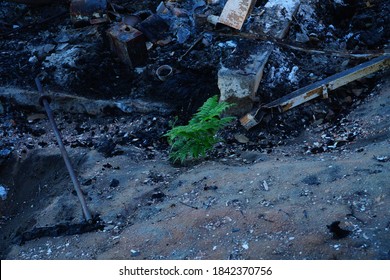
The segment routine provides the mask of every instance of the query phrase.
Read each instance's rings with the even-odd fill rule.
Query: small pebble
[[[140,252],[136,250],[132,250],[134,249],[130,250],[131,254],[131,257],[136,257],[140,255]]]
[[[35,56],[33,56],[29,58],[28,62],[34,64],[38,62],[38,58]]]
[[[264,190],[267,191],[269,190],[269,187],[266,181],[264,179],[263,184]]]

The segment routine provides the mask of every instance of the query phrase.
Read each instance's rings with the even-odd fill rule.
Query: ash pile
[[[148,138],[141,132],[147,122],[156,135],[162,135],[169,122],[177,115],[184,124],[209,97],[218,94],[221,100],[237,104],[228,113],[237,117],[238,121],[222,132],[226,145],[237,145],[244,150],[250,149],[272,151],[272,147],[284,144],[313,124],[327,128],[339,124],[345,114],[360,103],[386,76],[386,69],[389,64],[387,45],[389,41],[390,7],[387,1],[321,1],[275,0],[263,1],[217,0],[165,1],[47,0],[35,1],[11,0],[0,4],[0,73],[0,106],[2,139],[0,144],[1,154],[7,157],[16,146],[15,142],[31,130],[25,122],[28,115],[39,110],[34,93],[34,80],[37,76],[47,88],[56,94],[61,103],[53,106],[56,111],[96,115],[126,116],[139,123],[138,133],[132,133],[133,139]],[[346,86],[339,89],[330,87],[326,78],[354,69],[360,73],[356,67],[377,58],[374,71],[345,82]],[[283,98],[289,94],[318,83],[317,99],[290,110]],[[324,143],[303,147],[306,152],[319,152],[352,140],[356,131],[347,131],[340,142],[325,136]],[[152,142],[164,147],[161,140],[147,139],[147,147]],[[19,89],[13,95],[8,92],[10,87]],[[225,150],[217,155],[223,157],[229,151]],[[154,126],[156,119],[165,125]],[[20,106],[26,111],[17,111]],[[373,65],[362,65],[371,69]]]

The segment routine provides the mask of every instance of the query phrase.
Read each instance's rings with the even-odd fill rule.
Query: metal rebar
[[[58,143],[61,153],[70,176],[72,181],[79,200],[81,204],[83,213],[86,221],[88,222],[92,222],[92,217],[90,212],[87,206],[83,195],[81,190],[80,185],[73,168],[71,163],[67,152],[64,146],[60,132],[58,128],[54,119],[52,111],[49,104],[50,98],[44,95],[43,94],[43,89],[41,83],[37,77],[35,80],[38,90],[41,95],[40,100],[41,105],[44,107]]]

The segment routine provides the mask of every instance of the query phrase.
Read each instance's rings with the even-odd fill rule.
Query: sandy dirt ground
[[[166,20],[170,30],[158,31],[167,41],[161,45],[150,42],[147,59],[136,70],[122,63],[110,46],[106,30],[132,14],[143,20],[155,13],[159,1],[113,0],[118,6],[109,6],[109,20],[100,24],[85,23],[79,27],[72,23],[68,5],[29,6],[1,1],[0,10],[0,258],[5,259],[289,259],[390,259],[390,91],[389,72],[381,71],[331,92],[328,99],[313,100],[284,113],[268,112],[259,125],[248,131],[236,120],[217,133],[222,140],[205,158],[179,165],[168,161],[169,146],[164,135],[176,120],[176,125],[184,124],[208,97],[219,94],[218,70],[239,47],[255,45],[235,31],[213,26],[205,20],[208,15],[220,14],[226,0],[207,5],[205,1],[172,1],[175,8]],[[256,106],[273,101],[293,91],[365,62],[345,52],[377,54],[388,50],[390,9],[386,1],[331,1],[305,0],[301,4],[283,44],[278,41],[264,69],[264,74],[256,95]],[[79,179],[87,205],[94,217],[94,224],[85,224],[81,208],[45,113],[39,105],[34,80],[39,76],[46,92],[52,95],[54,116]],[[164,64],[172,65],[175,73],[163,82],[156,77],[156,69]],[[258,1],[253,13],[260,15],[265,1]],[[251,27],[251,18],[245,25],[243,31]],[[121,107],[106,106],[107,102]]]
[[[285,145],[275,148],[271,154],[247,150],[229,157],[197,162],[181,167],[170,164],[165,153],[157,153],[153,159],[145,159],[145,150],[123,146],[123,154],[107,157],[94,149],[76,147],[69,152],[80,178],[88,206],[94,214],[98,214],[102,222],[102,229],[80,234],[41,237],[20,243],[17,234],[34,228],[51,226],[63,223],[74,224],[81,223],[83,219],[80,207],[56,146],[34,150],[26,159],[3,163],[0,176],[13,173],[14,183],[23,186],[12,193],[6,208],[2,206],[2,246],[3,258],[10,259],[390,259],[390,253],[390,148],[390,84],[385,76],[365,100],[346,116],[338,127],[339,131],[360,131],[355,140],[331,150],[316,154],[304,152],[302,147],[318,142],[335,128],[319,125],[311,125],[296,138]],[[32,178],[27,183],[24,178]],[[4,219],[6,211],[9,218]]]

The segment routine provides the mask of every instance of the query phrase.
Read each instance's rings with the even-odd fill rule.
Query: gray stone
[[[133,249],[129,251],[131,251],[131,257],[137,257],[142,253],[138,252],[140,251],[134,250]]]
[[[31,56],[28,60],[31,64],[34,64],[38,62],[38,58],[34,55],[35,56]]]
[[[296,36],[296,41],[302,43],[306,43],[310,41],[310,38],[306,35],[308,34],[302,33],[297,33]]]

